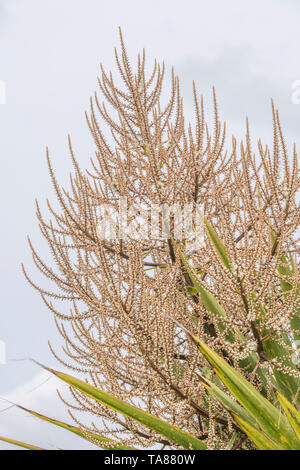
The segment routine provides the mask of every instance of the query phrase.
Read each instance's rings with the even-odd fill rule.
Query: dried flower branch
[[[241,434],[238,440],[240,448],[251,445],[226,412],[207,393],[199,383],[198,374],[211,374],[204,359],[188,336],[173,322],[172,317],[219,353],[269,398],[272,394],[271,371],[284,386],[284,376],[293,377],[299,390],[299,370],[290,359],[295,352],[295,338],[300,337],[299,297],[299,204],[296,199],[299,189],[299,173],[296,149],[288,155],[277,111],[272,103],[274,138],[272,151],[259,140],[257,157],[252,150],[248,121],[245,141],[239,145],[233,137],[231,153],[225,151],[225,126],[219,121],[216,97],[213,91],[215,121],[212,135],[205,120],[203,98],[199,100],[194,83],[195,127],[185,123],[178,77],[172,72],[169,99],[164,107],[161,102],[165,68],[155,62],[153,72],[147,77],[145,52],[138,56],[136,72],[132,71],[121,33],[121,50],[114,55],[125,89],[116,86],[111,73],[107,74],[101,65],[99,86],[104,102],[94,93],[87,122],[97,150],[90,170],[83,172],[76,160],[69,137],[69,147],[74,170],[68,191],[59,186],[47,151],[49,172],[61,208],[56,212],[48,202],[52,220],[45,221],[37,202],[37,216],[43,237],[47,240],[57,270],[45,264],[30,243],[35,266],[59,288],[55,293],[38,287],[26,276],[30,283],[39,290],[45,303],[54,315],[57,327],[64,341],[63,351],[67,359],[62,359],[50,348],[61,363],[85,375],[90,383],[150,412],[206,441],[209,446],[226,447],[233,427]],[[213,295],[226,313],[222,321],[204,305],[198,292],[191,292],[192,280],[172,242],[172,238],[99,240],[97,230],[99,205],[107,204],[117,211],[119,198],[127,198],[129,205],[140,204],[147,212],[155,205],[201,204],[207,219],[226,248],[231,269],[224,264],[207,232],[201,249],[187,255],[189,264],[200,285]],[[168,445],[159,435],[101,405],[72,388],[74,403],[68,404],[70,409],[91,412],[94,423],[84,432],[99,430],[126,445]],[[69,311],[56,305],[61,301],[72,302]],[[111,132],[111,137],[104,137],[105,125]],[[184,251],[185,242],[178,242]]]

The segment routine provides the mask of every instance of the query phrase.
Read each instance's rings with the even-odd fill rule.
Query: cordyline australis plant
[[[114,53],[124,88],[117,87],[111,74],[107,74],[101,66],[99,85],[103,103],[97,94],[91,99],[91,108],[87,120],[96,148],[91,170],[83,172],[76,161],[69,139],[70,153],[74,167],[70,192],[60,187],[47,154],[50,173],[60,206],[58,212],[49,205],[51,221],[45,220],[37,204],[37,214],[42,234],[48,242],[56,267],[46,265],[30,243],[36,267],[59,288],[52,293],[36,286],[48,308],[53,312],[58,329],[64,340],[63,359],[53,353],[61,363],[79,373],[92,385],[142,409],[203,441],[210,448],[254,448],[243,428],[234,421],[232,413],[208,392],[208,384],[224,391],[222,375],[216,376],[203,354],[195,345],[196,336],[273,404],[279,404],[275,390],[279,391],[298,409],[300,401],[300,374],[295,356],[300,334],[299,301],[299,240],[298,236],[299,208],[296,197],[300,185],[296,150],[288,154],[276,109],[272,105],[274,134],[272,150],[259,141],[257,155],[252,151],[248,122],[245,141],[239,144],[233,137],[230,152],[225,151],[225,127],[220,124],[214,92],[214,126],[212,134],[205,121],[203,99],[199,99],[194,85],[195,126],[186,125],[178,79],[172,71],[169,100],[164,107],[160,103],[165,68],[155,63],[153,71],[148,77],[145,70],[145,54],[139,55],[136,71],[132,71],[121,35],[121,51]],[[119,198],[126,198],[129,206],[140,204],[147,211],[154,206],[200,204],[203,209],[204,239],[197,250],[187,251],[185,240],[175,240],[173,222],[167,239],[143,238],[103,239],[98,236],[98,207],[105,204],[117,211]],[[73,402],[67,403],[71,415],[88,438],[94,442],[88,431],[105,435],[124,446],[150,447],[154,446],[181,447],[156,432],[92,399],[77,388],[71,387]],[[94,421],[90,428],[80,423],[78,410],[91,413]],[[69,312],[60,307],[61,300],[73,305]],[[229,446],[234,432],[236,436],[235,443]],[[108,128],[113,138],[104,137]]]

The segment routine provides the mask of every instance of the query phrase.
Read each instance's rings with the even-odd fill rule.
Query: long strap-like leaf
[[[160,434],[164,436],[171,441],[176,443],[186,449],[199,450],[206,450],[206,444],[201,441],[192,435],[164,421],[159,418],[144,411],[119,399],[110,394],[68,374],[63,373],[46,367],[39,364],[47,370],[55,375],[62,380],[95,400],[112,409],[142,424]]]
[[[207,391],[213,396],[229,411],[236,414],[246,421],[253,426],[257,425],[255,419],[241,406],[240,406],[238,402],[232,398],[222,390],[214,383],[205,377],[199,375],[199,377]]]
[[[18,446],[24,448],[28,450],[39,450],[37,451],[46,450],[39,447],[29,444],[19,441],[1,436],[0,437],[0,441],[6,442],[10,444]]]
[[[123,445],[117,444],[114,440],[107,438],[95,433],[88,431],[84,431],[77,427],[55,419],[46,416],[18,405],[15,406],[30,414],[40,419],[60,427],[65,429],[89,441],[91,441],[96,445],[104,449],[113,450],[136,450],[135,448]]]
[[[235,421],[240,427],[248,436],[256,446],[260,450],[285,450],[282,446],[276,442],[272,440],[265,434],[261,431],[255,427],[250,425],[247,421],[243,420],[240,416],[233,414],[232,415]]]
[[[300,414],[298,410],[281,394],[277,391],[277,396],[280,403],[290,423],[295,433],[300,442]]]
[[[176,322],[193,340],[197,345],[199,349],[202,353],[213,366],[218,376],[226,386],[230,392],[256,421],[266,435],[287,449],[300,449],[300,442],[295,436],[285,416],[270,402],[264,397],[242,376],[221,357],[198,338]]]

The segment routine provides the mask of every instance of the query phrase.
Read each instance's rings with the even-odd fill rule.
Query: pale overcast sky
[[[108,69],[116,70],[113,61],[113,48],[118,45],[118,25],[122,28],[130,57],[134,60],[138,51],[145,47],[150,67],[154,57],[165,61],[168,71],[173,64],[180,77],[187,116],[192,114],[191,85],[193,78],[209,107],[212,84],[216,86],[221,118],[227,121],[229,133],[242,134],[246,115],[250,118],[254,136],[261,136],[265,142],[271,139],[270,98],[273,97],[279,109],[289,148],[294,140],[300,145],[300,105],[291,104],[292,84],[300,78],[300,4],[299,0],[159,0],[0,0],[0,80],[6,84],[6,104],[0,104],[1,208],[1,288],[0,339],[6,343],[8,363],[0,366],[0,397],[19,402],[58,417],[66,417],[66,412],[55,393],[57,382],[53,379],[46,381],[48,376],[28,361],[14,361],[14,359],[33,357],[49,365],[57,365],[48,350],[47,340],[59,345],[59,337],[50,314],[37,295],[25,282],[19,265],[23,261],[38,281],[25,239],[28,233],[47,259],[47,250],[39,235],[35,218],[34,199],[53,198],[45,163],[45,146],[48,145],[61,182],[66,182],[71,169],[66,142],[67,133],[71,134],[75,151],[83,167],[88,166],[94,148],[82,114],[89,104],[89,96],[94,92],[100,61]],[[80,446],[81,442],[52,427],[11,409],[0,414],[0,434],[29,441],[41,446],[66,448]],[[0,400],[0,410],[7,406]],[[0,443],[0,450],[10,447]]]

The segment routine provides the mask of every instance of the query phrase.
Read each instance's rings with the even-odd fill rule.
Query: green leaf
[[[300,414],[298,410],[281,394],[277,391],[277,397],[281,406],[285,413],[300,443]]]
[[[278,337],[278,341],[276,341],[277,334],[273,333],[273,337],[271,337],[263,341],[263,348],[268,357],[272,359],[275,358],[279,359],[284,357],[288,358],[281,361],[282,365],[288,368],[292,371],[297,372],[297,368],[294,362],[290,359],[291,355],[291,350],[278,343],[280,337]],[[299,378],[280,370],[274,365],[272,368],[274,377],[276,381],[276,388],[290,401],[292,401],[298,390],[300,386],[300,382]],[[292,345],[287,335],[281,334],[281,340],[284,340],[286,344],[292,348]],[[269,333],[266,329],[263,333],[264,337]]]
[[[203,221],[205,225],[211,241],[213,244],[221,260],[227,269],[232,273],[232,269],[228,254],[225,246],[221,240],[217,235],[213,228],[209,222],[206,218],[207,217],[203,217]]]
[[[198,338],[180,325],[194,341],[202,353],[212,365],[219,377],[226,386],[230,392],[255,420],[262,430],[267,434],[270,439],[274,440],[287,449],[300,449],[300,442],[296,439],[292,430],[285,416],[282,416],[279,410],[253,387],[253,386],[223,359]]]
[[[188,274],[194,286],[188,286],[195,292],[199,293],[202,302],[206,309],[211,313],[221,318],[226,318],[226,314],[224,310],[212,294],[203,287],[198,280],[196,275],[194,275],[193,271],[186,259],[184,255],[173,239],[172,241],[174,246],[177,251],[182,262],[185,267]]]
[[[190,286],[186,286],[186,291],[187,289],[188,294],[193,296],[197,294],[198,292],[198,290],[194,287]]]
[[[244,420],[239,416],[233,413],[232,414],[233,418],[240,427],[248,436],[256,446],[260,450],[285,450],[282,446],[276,442],[272,440],[265,434],[261,431]]]
[[[102,404],[140,423],[162,435],[186,449],[199,450],[206,450],[206,444],[193,436],[166,422],[157,417],[135,407],[117,398],[112,395],[68,374],[63,373],[46,367],[39,364],[47,370],[52,373],[65,382]]]
[[[92,432],[87,431],[83,432],[80,428],[77,427],[46,416],[18,405],[15,406],[26,412],[40,419],[55,425],[63,428],[89,441],[88,436],[94,441],[96,441],[99,446],[105,449],[112,450],[136,450],[135,448],[118,444],[114,441],[112,439],[106,438],[102,436]]]
[[[184,255],[173,239],[172,242],[193,284],[193,288],[199,293],[201,301],[208,312],[212,313],[216,317],[222,319],[226,319],[227,315],[225,311],[214,296],[207,290],[202,285],[193,271],[186,259]],[[232,331],[229,331],[226,338],[229,342],[234,343],[235,339]],[[237,334],[241,342],[245,344],[245,337],[236,329]],[[222,333],[226,328],[223,322],[218,322],[218,327]]]
[[[232,435],[230,440],[225,449],[226,450],[232,450],[234,444],[238,436],[238,433],[236,432],[235,431]]]
[[[28,450],[37,450],[41,451],[42,450],[46,450],[36,446],[19,441],[1,436],[0,437],[0,441],[6,442],[10,444],[18,446],[24,448]]]
[[[218,400],[228,411],[233,412],[238,415],[250,424],[256,427],[256,420],[250,415],[247,412],[242,406],[240,406],[238,402],[234,400],[227,394],[211,381],[203,376],[199,376],[203,384],[209,393],[213,396],[218,399]]]

